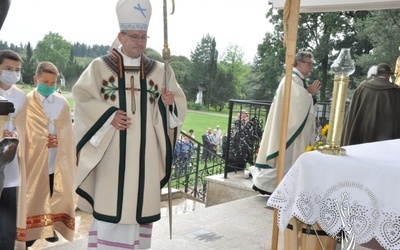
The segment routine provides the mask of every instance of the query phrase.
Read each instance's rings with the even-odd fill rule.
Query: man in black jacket
[[[352,100],[346,115],[342,134],[341,145],[349,145],[372,142],[400,138],[400,88],[389,80],[393,73],[389,65],[382,63],[369,70],[375,71],[371,73],[373,78],[362,82],[357,88],[353,94]]]

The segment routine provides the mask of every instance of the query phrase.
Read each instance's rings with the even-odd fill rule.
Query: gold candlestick
[[[349,75],[355,72],[354,62],[351,60],[350,49],[344,47],[341,51],[338,57],[333,64],[330,69],[335,73],[334,81],[334,85],[329,121],[329,128],[327,138],[327,144],[318,148],[319,151],[323,153],[335,155],[346,155],[346,150],[340,147],[340,141],[342,132],[345,109],[345,105],[346,101],[348,84],[349,84]]]

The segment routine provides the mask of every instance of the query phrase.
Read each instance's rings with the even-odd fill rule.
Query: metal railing
[[[224,178],[227,178],[229,172],[234,172],[246,169],[248,165],[254,164],[257,156],[257,151],[262,139],[265,124],[272,102],[270,101],[253,101],[229,100],[229,106],[228,129],[227,134],[223,136],[222,145],[218,153],[211,148],[204,147],[204,145],[195,139],[191,138],[188,134],[181,132],[182,137],[189,137],[194,149],[187,153],[182,153],[182,148],[174,151],[182,154],[175,154],[173,160],[172,187],[180,190],[191,196],[196,200],[204,202],[206,198],[207,186],[206,177],[219,174],[224,174]],[[317,124],[321,126],[329,122],[330,102],[319,102],[317,108],[317,114],[316,116]]]
[[[271,106],[271,101],[251,101],[233,100],[229,100],[229,111],[228,130],[226,138],[226,147],[224,156],[225,164],[224,178],[227,178],[227,173],[246,169],[247,164],[253,164],[256,157],[256,153],[262,138],[263,128]],[[237,118],[233,121],[234,114]]]
[[[224,161],[220,154],[211,149],[204,147],[204,145],[183,132],[181,132],[181,137],[188,137],[193,145],[193,151],[189,152],[185,152],[188,150],[182,150],[184,146],[178,142],[175,151],[178,154],[174,154],[173,161],[173,168],[171,180],[172,186],[173,188],[178,189],[187,194],[192,196],[194,199],[205,202],[207,188],[206,177],[218,174],[222,174],[224,170]]]

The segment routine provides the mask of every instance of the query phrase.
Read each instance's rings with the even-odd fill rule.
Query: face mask
[[[46,97],[50,96],[55,90],[56,88],[55,86],[49,87],[51,86],[47,86],[41,83],[38,83],[37,87],[37,91],[42,95],[45,97]]]
[[[0,82],[1,82],[8,86],[12,86],[13,85],[20,80],[20,72],[11,71],[7,70],[2,70],[2,73],[0,77]]]

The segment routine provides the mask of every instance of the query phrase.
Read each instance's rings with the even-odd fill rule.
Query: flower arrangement
[[[324,146],[326,143],[326,138],[328,134],[329,125],[327,124],[321,129],[320,133],[317,138],[318,138],[317,142],[313,145],[309,145],[306,149],[305,151],[307,152],[311,151],[316,150],[321,146]]]
[[[328,134],[329,124],[326,124],[321,130],[321,134],[320,132],[321,137],[325,137],[325,139]]]

